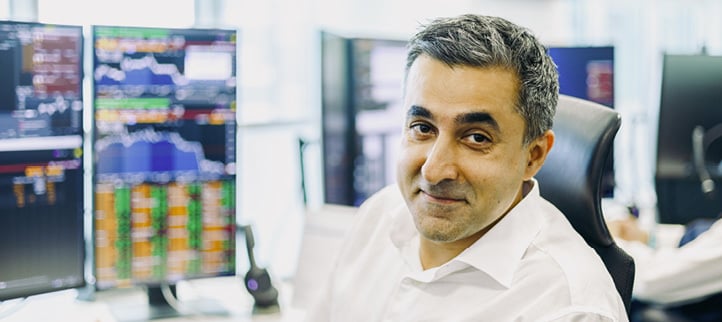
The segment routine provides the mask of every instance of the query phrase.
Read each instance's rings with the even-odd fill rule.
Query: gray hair
[[[517,73],[520,81],[520,88],[516,105],[517,110],[526,122],[526,130],[524,134],[524,144],[530,143],[552,127],[559,93],[558,73],[555,65],[547,53],[546,49],[530,31],[499,17],[466,14],[456,17],[434,19],[409,40],[406,67],[406,75],[414,62],[423,53],[452,67],[459,65],[475,67],[486,67],[497,66],[509,69]]]

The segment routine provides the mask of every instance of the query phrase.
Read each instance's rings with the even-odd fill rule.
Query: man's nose
[[[453,138],[439,137],[427,152],[426,159],[421,169],[421,173],[424,179],[431,184],[437,184],[445,180],[456,180],[459,174],[457,161],[458,153],[456,146],[456,142]]]

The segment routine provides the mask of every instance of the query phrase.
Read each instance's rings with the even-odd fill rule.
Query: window
[[[142,0],[126,0],[122,1],[100,0],[66,0],[62,1],[52,0],[38,0],[38,20],[42,22],[51,23],[83,25],[130,25],[157,26],[161,24],[165,27],[187,27],[192,25],[194,21],[194,0],[156,0],[152,1]]]

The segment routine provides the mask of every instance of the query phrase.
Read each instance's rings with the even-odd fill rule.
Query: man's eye
[[[471,138],[474,142],[481,143],[482,143],[489,140],[487,137],[481,134],[473,134],[472,133]]]
[[[487,153],[492,146],[492,141],[491,137],[482,133],[471,133],[462,138],[462,139],[465,144],[471,148],[477,150]]]
[[[432,130],[431,126],[430,126],[426,124],[415,124],[411,126],[412,129],[420,133],[427,134],[425,133],[430,133]]]

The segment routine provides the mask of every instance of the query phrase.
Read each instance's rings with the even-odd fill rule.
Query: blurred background
[[[260,1],[238,0],[0,0],[0,20],[30,21],[84,26],[87,40],[90,25],[103,25],[186,28],[193,27],[238,29],[237,76],[238,85],[237,220],[240,224],[253,224],[256,231],[257,260],[282,278],[293,276],[296,266],[305,212],[325,204],[324,179],[322,57],[322,32],[350,37],[404,41],[423,23],[435,17],[472,13],[502,16],[530,29],[549,47],[613,46],[614,50],[614,109],[622,114],[622,126],[614,145],[614,201],[649,211],[645,217],[654,222],[657,199],[654,181],[663,54],[722,54],[722,2],[710,0],[687,1],[677,0],[602,1],[590,0],[362,0],[272,0]],[[90,117],[86,117],[85,132],[91,132]],[[244,260],[238,260],[238,271],[243,271]],[[83,86],[90,86],[87,71]],[[85,109],[90,108],[90,99],[85,99]],[[403,67],[387,63],[390,69]]]

